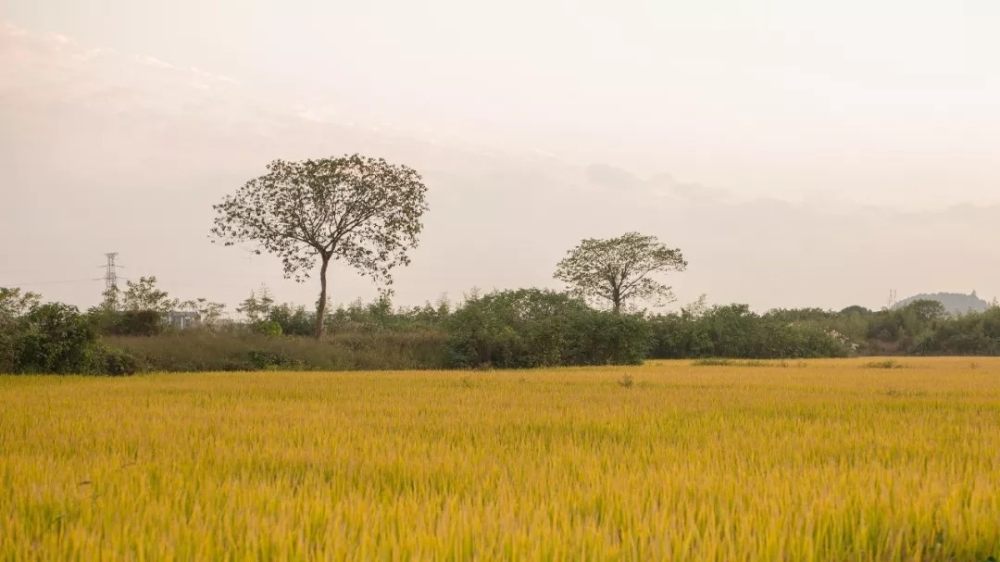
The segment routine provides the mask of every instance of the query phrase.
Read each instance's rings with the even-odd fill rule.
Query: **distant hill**
[[[978,297],[974,290],[971,294],[947,293],[920,294],[906,298],[896,303],[892,308],[900,308],[918,300],[930,300],[940,302],[949,314],[963,314],[971,312],[981,312],[986,310],[991,306],[990,303]]]

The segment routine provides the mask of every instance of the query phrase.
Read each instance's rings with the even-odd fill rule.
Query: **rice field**
[[[867,561],[898,560],[985,561],[1000,556],[1000,359],[901,359],[892,362],[867,359],[777,362],[654,362],[641,367],[488,372],[250,373],[163,374],[118,379],[44,376],[0,376],[0,560],[476,560]]]

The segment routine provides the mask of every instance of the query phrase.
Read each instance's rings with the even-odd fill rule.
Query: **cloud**
[[[586,168],[587,177],[591,183],[604,188],[616,190],[626,190],[635,189],[641,186],[644,182],[634,175],[624,169],[604,164],[592,164]]]
[[[706,202],[724,199],[729,193],[724,189],[708,187],[698,183],[677,181],[672,175],[665,173],[659,173],[647,179],[642,179],[625,169],[605,164],[592,164],[586,167],[586,177],[591,184],[610,190],[640,190],[651,194],[664,195],[682,200],[698,202]]]
[[[207,243],[212,203],[256,175],[274,158],[303,158],[362,152],[409,164],[422,172],[429,187],[430,210],[412,266],[398,273],[396,285],[400,302],[415,304],[447,292],[455,297],[474,287],[560,286],[550,277],[555,263],[580,238],[614,236],[633,229],[652,234],[683,250],[691,268],[671,280],[682,303],[706,292],[713,302],[746,302],[756,307],[879,305],[890,288],[902,294],[978,287],[987,298],[999,292],[1000,248],[993,241],[1000,207],[958,206],[915,214],[841,201],[834,205],[817,200],[739,199],[726,190],[660,174],[647,176],[610,164],[570,161],[532,146],[492,146],[455,138],[431,140],[360,119],[355,127],[336,111],[310,111],[291,100],[272,100],[227,77],[140,55],[132,56],[2,24],[0,30],[0,167],[5,170],[0,226],[0,261],[37,269],[40,280],[93,277],[104,251],[119,251],[130,275],[156,274],[171,293],[184,298],[201,296],[233,303],[264,281],[283,299],[306,303],[315,301],[315,287],[283,281],[277,261]],[[335,270],[335,302],[375,295],[371,285],[345,268]],[[39,286],[49,297],[87,305],[99,300],[101,286],[95,284]],[[338,100],[330,99],[321,107],[338,108]],[[18,279],[0,277],[0,286]]]

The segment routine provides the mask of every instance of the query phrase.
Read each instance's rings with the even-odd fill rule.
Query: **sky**
[[[101,299],[104,252],[117,251],[123,279],[156,274],[161,286],[180,299],[203,297],[233,305],[263,284],[281,301],[312,304],[317,284],[283,280],[278,259],[210,243],[211,205],[259,174],[270,160],[314,158],[359,152],[415,167],[426,179],[430,209],[412,265],[396,273],[395,302],[409,306],[479,291],[530,286],[561,288],[551,276],[556,263],[578,240],[640,230],[684,251],[690,268],[668,277],[680,306],[705,294],[711,303],[748,302],[753,308],[885,306],[889,294],[947,291],[1000,295],[1000,80],[1000,4],[991,0],[763,1],[399,1],[0,0],[0,268],[0,286],[18,286],[86,308]],[[332,269],[334,303],[373,298],[376,287],[345,267]]]

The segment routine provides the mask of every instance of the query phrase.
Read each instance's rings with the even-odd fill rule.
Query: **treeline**
[[[650,356],[660,358],[716,357],[764,358],[831,357],[850,355],[1000,355],[1000,308],[994,306],[984,311],[957,315],[949,314],[940,302],[920,299],[897,309],[870,310],[856,305],[837,311],[817,309],[777,309],[758,316],[745,305],[705,307],[703,303],[697,303],[674,314],[649,317],[654,335]]]
[[[142,371],[301,369],[336,370],[381,369],[523,368],[543,366],[635,364],[647,359],[726,357],[755,359],[829,357],[860,355],[1000,355],[1000,308],[953,317],[936,301],[917,301],[899,309],[875,311],[853,306],[837,312],[818,309],[773,310],[759,315],[744,305],[707,306],[703,299],[670,314],[618,313],[594,310],[583,301],[563,293],[533,289],[502,291],[468,297],[459,307],[444,301],[419,307],[397,308],[387,299],[341,307],[325,315],[326,337],[313,339],[316,315],[304,307],[277,303],[265,290],[251,295],[238,309],[245,321],[227,323],[219,313],[222,308],[202,300],[189,302],[197,327],[179,330],[165,322],[164,293],[147,289],[145,300],[132,295],[130,308],[118,310],[102,305],[84,313],[69,305],[41,302],[38,296],[13,289],[0,289],[0,373],[87,373],[126,374]],[[160,302],[159,306],[142,309],[143,303]]]
[[[326,336],[318,340],[312,337],[316,315],[301,306],[275,303],[266,291],[249,296],[237,309],[247,320],[238,323],[223,321],[217,306],[193,328],[177,329],[167,324],[167,305],[177,305],[154,287],[155,279],[144,281],[146,300],[133,296],[125,302],[145,302],[148,308],[115,309],[105,304],[85,312],[61,303],[42,304],[38,295],[5,288],[0,296],[0,373],[43,373],[128,374],[141,371],[179,371],[288,369],[351,370],[370,369],[521,368],[564,365],[637,364],[643,360],[648,349],[649,328],[643,317],[594,310],[579,300],[561,293],[530,289],[473,296],[454,310],[448,302],[411,308],[395,308],[385,297],[367,305],[358,302],[325,315]]]

